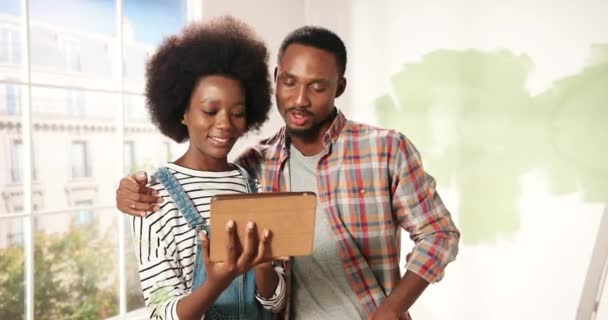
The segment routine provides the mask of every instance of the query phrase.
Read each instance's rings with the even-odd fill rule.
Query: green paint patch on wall
[[[559,195],[582,191],[585,202],[608,201],[608,45],[597,45],[592,47],[589,63],[579,74],[556,81],[551,88],[537,95],[530,95],[526,87],[526,80],[533,67],[533,61],[525,55],[516,55],[506,50],[496,52],[439,50],[425,55],[421,62],[407,64],[392,79],[392,95],[379,96],[374,102],[376,115],[381,125],[399,130],[407,135],[422,153],[425,168],[437,178],[439,186],[455,182],[460,195],[459,222],[465,244],[495,243],[501,235],[509,235],[519,230],[520,220],[517,206],[521,195],[520,177],[529,170],[540,169],[549,177],[552,193]]]

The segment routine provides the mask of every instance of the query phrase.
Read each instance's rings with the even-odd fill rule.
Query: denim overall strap
[[[179,182],[170,171],[167,167],[160,167],[154,174],[154,176],[163,186],[167,191],[173,200],[176,206],[182,214],[190,226],[200,232],[201,227],[203,224],[203,219],[187,194]]]

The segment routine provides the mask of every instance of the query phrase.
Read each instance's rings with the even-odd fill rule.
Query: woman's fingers
[[[265,262],[270,261],[270,257],[265,259],[266,256],[270,256],[270,250],[271,234],[270,230],[266,229],[265,228],[262,232],[262,236],[258,244],[258,247],[257,254],[253,262],[254,266]]]
[[[229,220],[226,226],[227,238],[226,251],[227,255],[226,263],[230,266],[235,266],[240,252],[239,251],[240,247],[235,223],[233,220]]]
[[[245,242],[244,249],[239,258],[237,264],[240,269],[249,269],[251,260],[255,257],[258,247],[258,240],[257,231],[255,223],[250,221],[246,226],[246,237]]]
[[[270,249],[271,233],[268,229],[264,229],[259,237],[255,222],[247,222],[244,243],[241,245],[237,231],[237,227],[234,221],[230,219],[226,226],[227,237],[226,250],[226,259],[223,263],[224,267],[227,272],[234,272],[238,274],[245,272],[259,264],[271,261],[270,255]],[[208,242],[207,247],[203,247],[206,251],[206,258],[209,258]]]
[[[203,263],[206,265],[209,260],[210,262],[209,255],[209,250],[210,252],[209,245],[209,239],[206,231],[202,229],[199,233],[199,236],[201,240],[202,255],[203,259]]]

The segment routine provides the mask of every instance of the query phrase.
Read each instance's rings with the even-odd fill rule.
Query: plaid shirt
[[[400,227],[408,232],[415,245],[408,257],[406,268],[432,283],[440,280],[447,264],[455,259],[458,251],[459,233],[435,189],[435,180],[423,170],[419,154],[410,141],[402,134],[393,130],[378,128],[348,120],[339,112],[323,138],[325,153],[319,161],[317,169],[317,196],[330,222],[348,281],[369,318],[373,317],[376,310],[400,280]],[[283,127],[278,133],[245,151],[237,161],[257,177],[263,192],[289,191],[289,166],[285,164],[289,156],[289,140]]]

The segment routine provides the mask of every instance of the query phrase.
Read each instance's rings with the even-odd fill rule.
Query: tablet
[[[287,256],[297,256],[310,255],[313,249],[316,201],[316,195],[312,192],[280,192],[274,193],[236,194],[214,196],[210,202],[210,261],[224,261],[226,257],[226,251],[227,235],[225,227],[229,220],[235,220],[239,239],[242,246],[246,237],[246,225],[249,220],[256,223],[259,239],[263,230],[268,228],[271,232],[271,245],[265,256],[267,258],[283,258]]]

